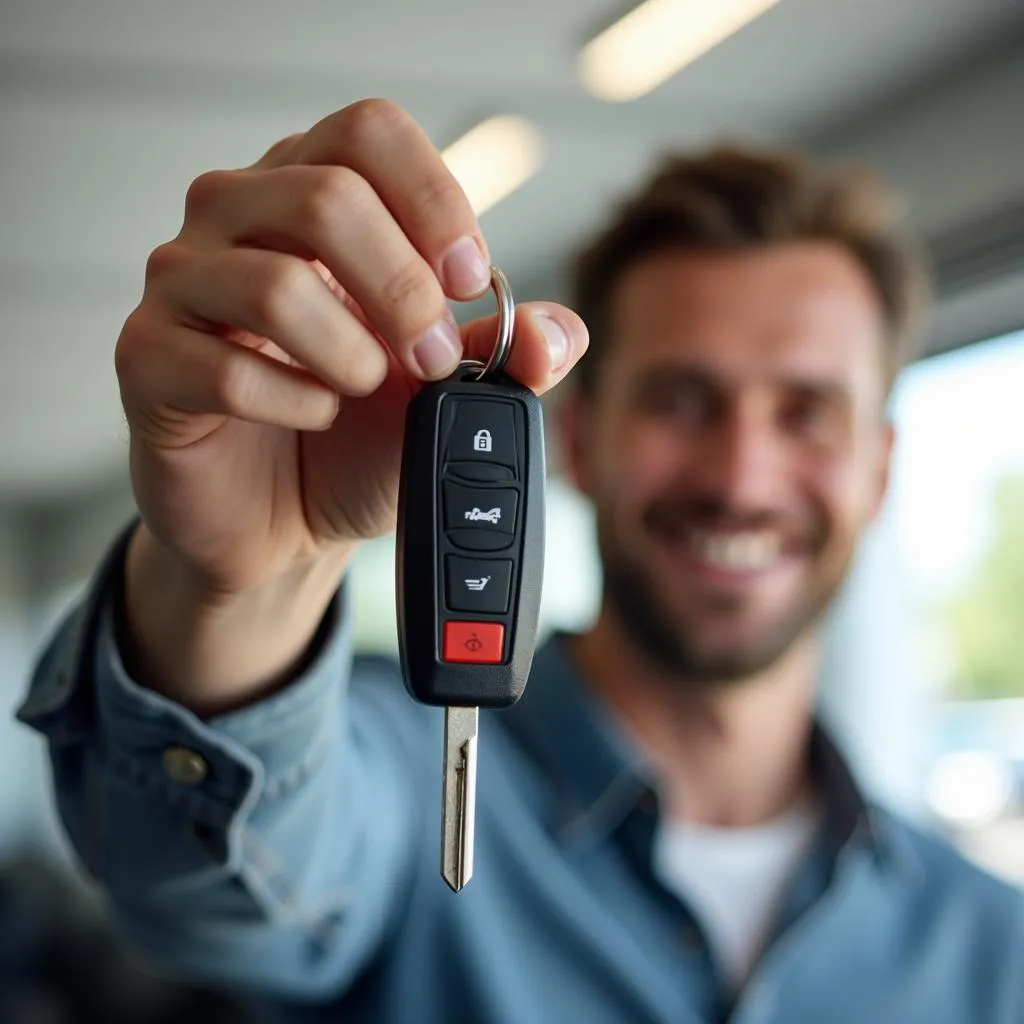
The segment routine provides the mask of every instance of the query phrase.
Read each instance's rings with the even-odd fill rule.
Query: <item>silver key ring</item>
[[[501,372],[504,368],[511,351],[515,322],[515,306],[509,282],[504,272],[495,266],[491,266],[491,287],[498,303],[498,329],[494,348],[486,363],[477,359],[467,359],[460,361],[460,368],[471,368],[480,370],[475,377],[468,378],[479,381],[489,376]]]

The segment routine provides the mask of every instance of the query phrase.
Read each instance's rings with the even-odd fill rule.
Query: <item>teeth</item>
[[[781,553],[781,539],[778,534],[761,531],[738,534],[697,533],[692,536],[691,549],[695,555],[713,566],[733,571],[761,571],[770,567],[779,560]]]

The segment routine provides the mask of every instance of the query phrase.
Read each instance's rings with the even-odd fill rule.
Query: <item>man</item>
[[[150,257],[144,299],[128,319],[116,350],[141,522],[124,531],[79,609],[43,656],[21,716],[50,738],[62,817],[87,869],[103,883],[127,935],[166,964],[300,1006],[318,1019],[396,1024],[739,1021],[1006,1022],[1024,1020],[1024,918],[1020,896],[865,799],[814,716],[818,624],[885,492],[892,440],[884,405],[920,307],[920,269],[873,185],[779,156],[725,151],[667,162],[579,261],[577,306],[590,330],[591,351],[567,388],[562,425],[568,473],[596,507],[605,590],[598,620],[583,636],[557,636],[539,650],[525,698],[482,722],[475,878],[455,896],[438,877],[440,715],[409,700],[392,665],[374,660],[351,665],[343,577],[358,543],[393,528],[404,406],[417,381],[446,375],[462,353],[486,354],[494,334],[493,317],[457,331],[445,301],[480,295],[488,285],[486,247],[466,200],[421,130],[398,108],[373,100],[352,106],[273,148],[252,168],[202,175],[190,189],[181,234]],[[521,307],[510,372],[540,393],[563,379],[588,345],[584,324],[566,308],[539,302]]]

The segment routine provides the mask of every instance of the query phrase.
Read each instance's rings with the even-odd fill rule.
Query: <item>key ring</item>
[[[498,306],[498,330],[494,348],[486,363],[477,359],[465,359],[460,361],[459,368],[478,369],[478,373],[468,379],[479,381],[503,370],[510,354],[515,324],[515,306],[509,282],[503,271],[492,265],[490,269],[491,273],[491,288],[495,295]]]

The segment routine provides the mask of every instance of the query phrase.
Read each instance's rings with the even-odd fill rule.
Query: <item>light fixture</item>
[[[542,162],[543,150],[540,133],[529,121],[517,116],[503,115],[483,121],[442,151],[442,158],[465,192],[477,216],[494,206],[536,174]]]
[[[580,53],[579,70],[584,86],[599,99],[622,102],[635,99],[651,91],[690,63],[775,4],[779,0],[647,0],[587,44]]]

